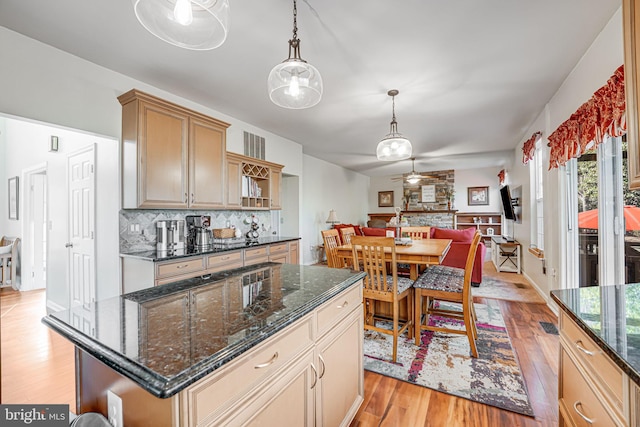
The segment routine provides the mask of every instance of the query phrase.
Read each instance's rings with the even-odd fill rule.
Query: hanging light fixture
[[[407,159],[411,157],[412,153],[412,146],[409,140],[397,131],[397,124],[395,114],[395,97],[400,92],[397,90],[389,90],[388,95],[392,97],[393,107],[393,111],[392,120],[390,124],[390,133],[385,136],[378,144],[376,152],[378,160],[389,161],[394,161]]]
[[[289,40],[289,58],[272,68],[268,78],[268,90],[271,101],[281,107],[292,109],[302,109],[312,107],[320,102],[323,89],[322,79],[317,69],[300,57],[300,41],[297,37],[297,2],[293,0],[293,38]]]
[[[229,24],[229,0],[132,0],[134,11],[139,22],[150,32],[159,38],[171,44],[184,48],[196,50],[208,50],[216,48],[223,44],[227,35]]]

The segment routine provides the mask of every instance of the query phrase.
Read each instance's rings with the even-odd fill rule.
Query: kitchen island
[[[362,333],[362,280],[365,274],[343,269],[272,263],[262,264],[213,274],[208,279],[196,278],[154,287],[48,315],[42,321],[76,345],[76,366],[77,412],[107,412],[107,390],[122,398],[124,424],[128,427],[142,426],[265,425],[348,425],[363,400]],[[95,319],[95,328],[87,330],[76,320],[86,318],[88,311]]]
[[[558,381],[560,426],[570,425],[635,426],[640,425],[640,283],[614,286],[598,286],[552,291],[551,296],[561,309],[559,317],[560,352]]]

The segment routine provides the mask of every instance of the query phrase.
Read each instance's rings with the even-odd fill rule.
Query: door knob
[[[65,244],[65,248],[71,248],[73,247],[73,243],[70,242]]]

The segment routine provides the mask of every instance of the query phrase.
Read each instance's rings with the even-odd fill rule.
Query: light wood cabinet
[[[242,208],[241,199],[242,162],[241,157],[232,153],[227,153],[226,165],[227,169],[227,186],[226,207],[230,209],[238,209]]]
[[[195,255],[177,259],[155,262],[132,257],[122,257],[122,273],[123,293],[128,293],[151,287],[191,278],[203,276],[223,271],[261,263],[269,261],[294,264],[299,264],[299,241],[287,241],[245,249],[241,249],[215,254]]]
[[[166,208],[170,209],[193,208],[222,208],[225,204],[226,129],[228,124],[134,89],[118,97],[122,107],[122,208]]]
[[[254,210],[281,209],[281,195],[282,165],[233,153],[227,153],[227,175],[228,179],[227,200],[227,207]],[[232,182],[235,177],[238,181]],[[235,171],[239,168],[239,174]]]
[[[625,426],[636,425],[631,423],[631,408],[635,406],[635,395],[629,392],[630,381],[626,374],[587,336],[572,319],[562,312],[559,319],[560,329],[559,392],[558,396],[559,402],[560,426]]]
[[[270,180],[270,184],[271,210],[282,210],[281,201],[281,195],[282,175],[281,168],[272,167],[271,170]]]
[[[297,241],[290,241],[289,244],[289,263],[292,264],[299,264],[299,242]]]

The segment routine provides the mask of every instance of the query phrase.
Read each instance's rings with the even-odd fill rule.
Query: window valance
[[[549,137],[550,157],[549,170],[565,164],[570,158],[578,157],[588,149],[597,147],[608,136],[613,137],[625,135],[626,131],[626,109],[624,79],[624,66],[620,66],[608,81],[606,85],[597,90],[592,97],[554,131]]]
[[[522,149],[523,153],[523,163],[526,164],[533,159],[535,153],[536,145],[537,141],[541,138],[541,132],[539,131],[533,134],[530,139],[526,141],[523,145]]]

